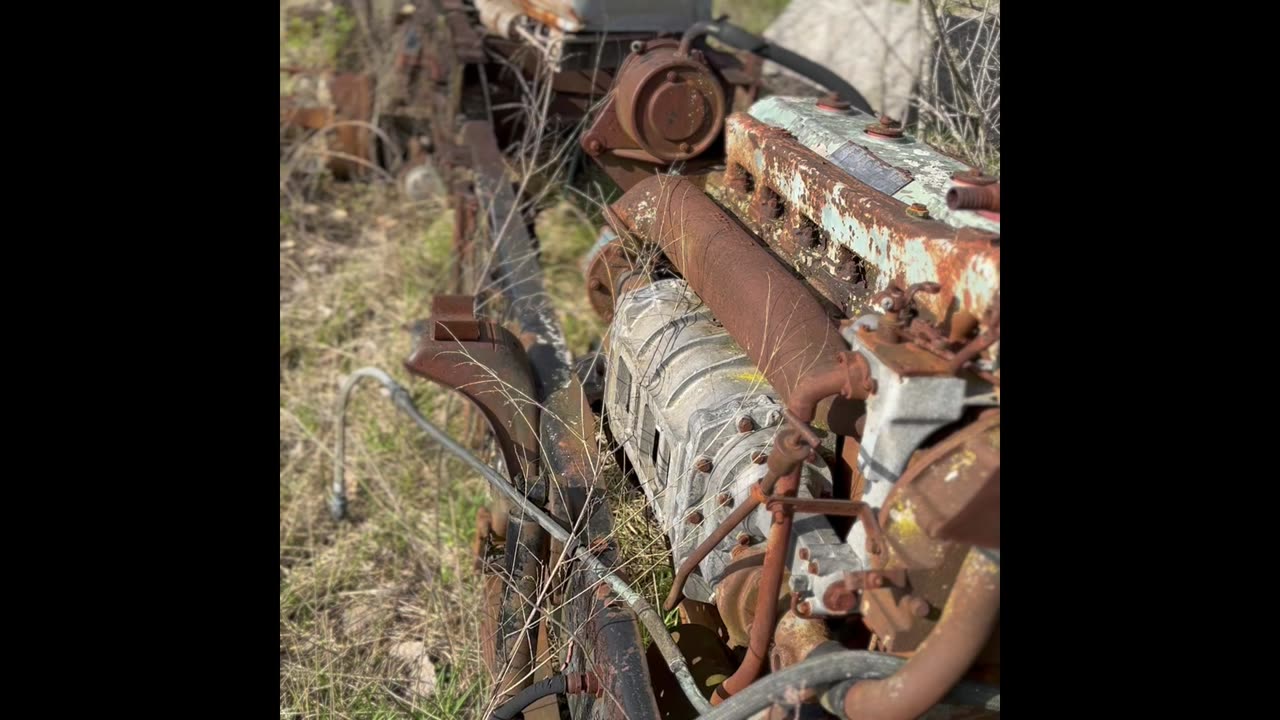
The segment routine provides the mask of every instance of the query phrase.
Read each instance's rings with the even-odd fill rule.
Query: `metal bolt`
[[[810,602],[806,600],[799,603],[796,608],[797,614],[803,617],[806,617],[810,615],[812,611],[812,606]]]
[[[800,560],[805,561],[809,560],[810,556],[810,552],[808,548],[800,548],[797,553]]]
[[[829,93],[818,100],[816,104],[819,109],[830,111],[846,111],[851,108],[851,104],[834,93]]]
[[[695,510],[687,516],[687,522],[690,524],[696,525],[701,523],[703,519],[703,516],[701,512]]]
[[[913,203],[907,207],[907,214],[912,217],[922,219],[928,219],[930,216],[928,208],[924,204],[918,203]]]
[[[698,458],[695,462],[695,467],[699,472],[706,473],[710,473],[713,467],[711,459],[704,455]]]
[[[914,615],[921,618],[926,617],[930,611],[930,607],[929,603],[921,598],[914,596],[908,596],[905,600],[906,609]]]
[[[903,133],[898,123],[887,116],[882,116],[879,123],[875,125],[871,125],[866,128],[866,133],[889,138],[898,138],[902,137]]]
[[[727,493],[721,493],[716,497],[720,505],[723,506],[731,505],[733,499],[731,495]]]
[[[748,416],[740,417],[737,422],[737,428],[740,433],[749,433],[755,429],[755,425],[753,419]]]
[[[766,463],[769,455],[765,452],[759,451],[755,451],[752,455],[752,462],[757,465]]]

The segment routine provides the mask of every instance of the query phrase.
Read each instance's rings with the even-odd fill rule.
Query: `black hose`
[[[721,19],[714,21],[700,21],[691,26],[683,35],[680,48],[682,53],[687,54],[693,40],[699,36],[710,34],[726,44],[738,49],[749,52],[776,63],[810,80],[834,93],[857,109],[874,114],[868,101],[850,84],[828,68]]]
[[[700,716],[700,720],[745,720],[776,703],[786,703],[789,694],[794,698],[794,691],[801,688],[824,688],[837,683],[847,692],[847,687],[856,681],[889,677],[907,661],[892,655],[863,651],[825,651],[819,647],[805,661],[760,678],[708,713]],[[943,699],[945,704],[975,706],[999,712],[999,690],[962,682]]]
[[[522,713],[528,706],[540,699],[549,695],[561,695],[566,693],[568,685],[567,675],[556,675],[535,683],[526,688],[502,705],[495,709],[491,716],[490,720],[512,720]]]

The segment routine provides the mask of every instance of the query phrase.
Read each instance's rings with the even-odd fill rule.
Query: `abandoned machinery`
[[[781,717],[913,718],[999,715],[999,182],[920,142],[828,71],[710,15],[706,2],[599,2],[444,2],[419,7],[396,36],[411,49],[397,112],[431,121],[415,161],[439,174],[458,216],[456,295],[437,296],[406,366],[411,373],[451,387],[472,401],[501,452],[496,472],[418,415],[402,388],[392,398],[438,441],[480,471],[502,496],[479,517],[475,551],[486,574],[485,653],[500,704],[493,717],[557,718],[563,705],[574,718]],[[552,77],[554,117],[578,123],[577,147],[621,188],[586,264],[587,297],[608,326],[600,352],[574,362],[546,296],[529,222],[510,222],[520,206],[503,164],[502,67],[533,47],[527,77]],[[675,631],[627,582],[598,478],[600,426],[620,448],[669,544],[675,576],[664,610],[680,612]],[[830,90],[823,98],[757,97],[760,59],[781,63]],[[334,513],[347,512],[339,461],[334,486]],[[548,594],[539,589],[549,570],[560,583]]]

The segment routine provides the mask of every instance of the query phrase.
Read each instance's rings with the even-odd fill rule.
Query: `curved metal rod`
[[[597,577],[607,584],[636,614],[647,630],[688,700],[700,714],[711,711],[712,706],[703,696],[690,671],[689,666],[656,610],[624,580],[614,573],[595,556],[587,545],[581,544],[575,536],[522,494],[509,482],[470,451],[425,418],[415,406],[407,390],[382,370],[375,368],[363,368],[356,371],[345,381],[339,394],[333,494],[330,505],[336,517],[342,517],[346,508],[346,495],[342,469],[345,445],[345,412],[349,395],[357,381],[366,377],[375,379],[390,391],[392,402],[441,447],[461,460],[489,482],[491,486],[566,547],[566,554],[581,562]]]
[[[691,553],[681,565],[673,581],[672,587],[664,603],[664,610],[668,612],[673,611],[683,598],[683,590],[688,578],[706,556],[718,545],[761,504],[762,495],[758,491],[758,486],[754,486],[749,499],[740,505],[698,546]]]

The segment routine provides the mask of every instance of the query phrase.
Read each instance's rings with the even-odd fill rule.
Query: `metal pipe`
[[[784,402],[802,422],[811,422],[820,393],[845,385],[842,374],[855,367],[843,363],[838,354],[849,349],[835,324],[809,289],[753,238],[739,223],[696,186],[682,177],[655,175],[636,184],[609,208],[614,216],[631,231],[656,244],[761,371]],[[742,282],[727,282],[723,268],[735,267],[735,277],[748,279]],[[867,397],[859,382],[850,390],[858,397]]]
[[[836,683],[856,682],[889,676],[904,665],[906,661],[896,656],[874,652],[845,650],[836,643],[829,643],[814,650],[803,662],[771,673],[717,707],[711,713],[700,716],[700,720],[748,720],[774,704],[794,705],[795,688],[824,688]],[[999,689],[962,682],[943,699],[949,705],[977,707],[1000,712]],[[829,693],[823,693],[823,707],[839,717],[843,710],[838,703],[828,704]]]
[[[715,689],[712,700],[714,706],[748,686],[760,676],[764,668],[776,625],[778,601],[787,562],[794,511],[785,505],[773,513],[773,521],[760,576],[755,613],[752,620],[747,654],[736,671]],[[778,495],[793,496],[798,491],[800,466],[783,478],[777,483]]]
[[[870,720],[911,720],[918,717],[942,699],[969,669],[990,638],[998,621],[1000,585],[999,567],[982,552],[971,548],[960,570],[939,622],[909,660],[891,678],[857,683],[845,694],[844,707],[846,716]]]
[[[749,499],[740,505],[698,546],[692,552],[680,566],[673,581],[672,588],[664,603],[664,610],[671,613],[683,598],[683,590],[688,578],[706,556],[760,505],[762,497],[755,491],[759,486],[755,486]]]
[[[335,497],[331,499],[331,508],[339,506],[346,508],[346,496],[343,478],[345,424],[344,419],[347,397],[358,380],[366,377],[375,379],[390,391],[392,402],[441,447],[461,460],[488,481],[490,485],[566,547],[567,554],[579,561],[604,582],[633,610],[644,625],[690,703],[700,714],[710,711],[712,706],[702,695],[681,652],[665,626],[662,616],[637,592],[593,555],[589,547],[580,543],[574,535],[524,496],[509,482],[471,452],[425,418],[415,406],[407,390],[382,370],[375,368],[363,368],[354,372],[344,383],[340,391],[335,460],[334,487]]]
[[[737,507],[683,562],[677,572],[670,592],[664,604],[664,609],[669,613],[680,602],[687,579],[713,549],[722,541],[758,507],[766,496],[771,495],[778,480],[787,475],[798,472],[817,444],[816,438],[809,442],[800,428],[790,426],[776,433],[773,450],[768,457],[768,469],[766,475],[753,487],[748,501]]]
[[[946,200],[949,210],[984,210],[998,213],[1000,209],[1000,184],[994,184],[985,186],[972,186],[958,185],[949,189],[946,196]]]

